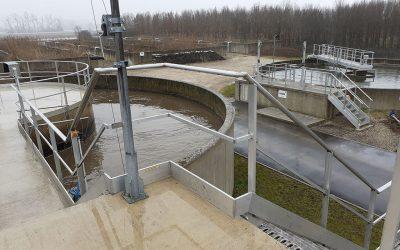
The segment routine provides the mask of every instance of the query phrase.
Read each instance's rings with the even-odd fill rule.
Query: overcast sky
[[[93,21],[90,0],[16,0],[10,1],[2,0],[0,11],[0,23],[7,17],[15,13],[22,14],[25,12],[33,13],[38,16],[49,15],[60,18],[71,25],[67,25],[73,27],[76,23],[86,28],[93,26]],[[153,12],[164,11],[180,11],[186,9],[219,8],[225,6],[234,7],[239,6],[250,7],[256,3],[273,5],[287,3],[287,2],[302,6],[309,4],[330,7],[334,6],[336,0],[266,0],[262,1],[258,0],[140,0],[120,0],[121,13]],[[93,0],[97,19],[100,20],[100,17],[104,10],[101,0]],[[109,0],[104,0],[108,9],[109,11]],[[346,2],[354,2],[359,0],[343,0]]]

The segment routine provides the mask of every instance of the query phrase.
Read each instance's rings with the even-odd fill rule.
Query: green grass
[[[231,85],[226,86],[220,90],[220,93],[226,97],[234,97],[235,95],[235,84],[231,84]]]
[[[321,193],[310,187],[258,164],[257,165],[256,193],[260,196],[314,223],[319,224],[321,215],[322,197]],[[359,245],[363,244],[365,224],[361,219],[335,201],[330,200],[328,224],[328,229],[333,232],[345,238],[350,240]],[[234,194],[235,198],[247,192],[247,159],[235,154],[235,171]],[[374,227],[370,249],[376,249],[379,245],[382,232],[383,221]]]

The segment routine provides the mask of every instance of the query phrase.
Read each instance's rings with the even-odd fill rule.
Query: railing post
[[[285,86],[287,82],[287,64],[285,64]]]
[[[26,117],[25,111],[24,102],[21,95],[18,92],[18,98],[20,106],[20,114],[24,127],[25,131],[29,134],[29,130],[28,123]],[[19,67],[18,63],[16,63],[11,67],[12,71],[12,75],[14,78],[16,86],[19,91],[21,91],[20,87],[19,74]]]
[[[256,142],[257,138],[257,86],[250,82],[248,86],[248,128],[249,132],[252,136],[252,138],[248,140],[248,192],[256,193],[256,158],[257,146]]]
[[[27,69],[30,81],[32,81],[32,77],[29,64],[29,61],[26,62],[27,66]]]
[[[78,63],[76,61],[75,65],[77,74],[77,79],[79,87],[81,84],[80,76]]]
[[[332,157],[332,153],[331,152],[327,152],[325,160],[325,164],[324,183],[324,189],[325,191],[322,203],[321,217],[321,221],[320,223],[322,227],[326,228],[327,226],[329,210],[329,206],[330,188],[331,181],[332,167],[331,161]]]
[[[48,127],[52,148],[54,161],[56,168],[56,174],[58,178],[61,182],[63,181],[63,177],[61,168],[61,164],[59,159],[57,155],[58,153],[57,143],[55,133],[51,127]]]
[[[40,135],[39,133],[39,129],[37,121],[37,118],[34,110],[31,106],[30,108],[31,114],[31,118],[33,122],[33,126],[35,131],[35,133],[37,144],[39,151],[43,156],[43,148]]]
[[[56,61],[54,61],[55,65],[57,80],[59,84],[60,82],[59,77],[59,73],[58,62]]]
[[[392,184],[389,197],[388,205],[387,214],[384,225],[383,230],[380,250],[392,250],[394,246],[396,239],[400,217],[400,202],[398,192],[400,189],[400,143],[398,147],[395,165],[394,168],[394,172],[392,180]]]
[[[369,249],[370,244],[371,240],[373,225],[374,218],[375,206],[377,196],[377,192],[375,190],[371,190],[369,204],[368,209],[367,220],[365,228],[364,247],[365,249]]]
[[[77,131],[73,131],[71,134],[71,141],[73,150],[74,158],[76,166],[79,164],[82,158],[82,154],[80,144],[79,136]],[[83,163],[77,170],[78,182],[80,193],[81,197],[82,196],[86,193],[87,189],[87,183],[85,177],[85,168]]]
[[[68,106],[68,102],[66,90],[64,77],[61,78],[62,83],[63,93],[64,97],[65,105]]]

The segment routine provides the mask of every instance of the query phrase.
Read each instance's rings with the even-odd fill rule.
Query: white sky
[[[85,28],[91,28],[93,21],[90,0],[15,0],[11,1],[7,0],[0,0],[0,23],[2,24],[5,18],[13,14],[22,14],[26,12],[32,13],[38,16],[51,15],[60,18],[71,27],[78,24]],[[226,6],[233,8],[239,6],[250,7],[256,3],[272,5],[287,3],[295,3],[296,5],[303,6],[309,4],[321,6],[331,7],[335,5],[335,0],[266,0],[262,1],[258,0],[139,0],[120,0],[121,13],[128,13],[168,11],[180,11],[186,9],[219,8]],[[101,0],[93,0],[97,19],[99,21],[102,13],[103,15],[104,9]],[[109,0],[104,0],[108,9],[109,11]],[[343,0],[346,2],[354,2],[360,0]]]

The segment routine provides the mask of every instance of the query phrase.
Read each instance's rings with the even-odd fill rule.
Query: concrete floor
[[[146,186],[145,190],[149,198],[132,205],[127,204],[119,194],[112,196],[103,196],[94,200],[33,220],[26,224],[11,228],[0,232],[0,246],[9,249],[286,249],[282,245],[256,227],[241,218],[233,219],[226,215],[175,180],[171,178]]]
[[[160,69],[142,70],[134,71],[130,71],[129,74],[132,75],[152,77],[161,78],[172,80],[178,80],[205,86],[218,91],[224,87],[230,84],[234,83],[235,79],[229,77],[219,76],[201,73],[191,72],[180,70],[165,68]],[[227,60],[221,61],[191,64],[189,65],[204,67],[227,70],[231,70],[241,72],[254,73],[254,66],[257,61],[257,56],[249,56],[237,54],[228,54],[226,57]],[[264,64],[272,62],[272,59],[268,57],[263,57],[261,61]]]
[[[16,104],[17,96],[15,92],[11,87],[2,85],[0,88],[0,198],[0,230],[26,221],[31,218],[44,215],[66,207],[54,186],[40,163],[34,156],[32,149],[19,132],[17,125],[17,119]],[[51,88],[45,84],[41,87],[36,89],[37,96],[58,92],[60,87],[55,87]],[[71,101],[79,99],[80,92],[73,91],[68,94]],[[24,87],[24,91],[28,96],[32,93],[29,89]],[[44,100],[40,102],[44,105]]]
[[[257,132],[258,149],[257,158],[258,162],[291,175],[283,166],[294,170],[321,186],[323,185],[324,175],[325,159],[326,151],[309,136],[298,127],[287,123],[264,117],[258,115]],[[395,153],[376,148],[370,146],[324,134],[320,134],[324,141],[340,154],[353,167],[372,183],[375,187],[379,187],[390,181],[393,173],[393,168],[395,161]],[[336,160],[333,160],[333,170],[331,190],[335,195],[361,207],[367,208],[369,199],[369,189],[343,166]],[[244,135],[247,131],[247,104],[243,103],[236,103],[237,115],[235,119],[235,136],[239,136]],[[386,205],[388,197],[388,191],[378,195],[376,209],[379,213],[386,211]],[[242,143],[235,146],[235,151],[243,155],[247,155],[247,143]]]
[[[277,120],[294,124],[294,122],[286,115],[279,109],[274,107],[268,107],[266,108],[258,109],[257,112],[258,115]],[[292,111],[293,115],[298,119],[304,123],[305,125],[310,126],[322,123],[325,120],[323,119],[312,116]]]

